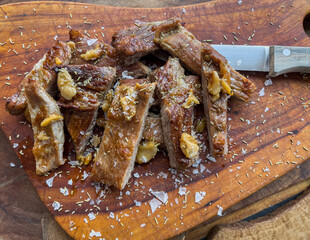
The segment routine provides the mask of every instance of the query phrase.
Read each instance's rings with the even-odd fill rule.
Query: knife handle
[[[300,47],[280,46],[270,46],[270,69],[269,76],[274,77],[285,73],[296,72],[305,72],[310,73],[310,47]]]

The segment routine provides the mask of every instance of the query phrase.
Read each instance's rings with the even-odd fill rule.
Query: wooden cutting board
[[[290,74],[272,79],[272,85],[266,86],[266,73],[245,73],[258,87],[248,104],[234,99],[229,102],[230,109],[229,118],[230,154],[214,163],[209,161],[204,157],[198,167],[189,170],[184,173],[176,173],[170,170],[167,157],[161,152],[150,164],[136,166],[134,171],[135,175],[123,191],[101,188],[96,191],[90,180],[90,167],[72,168],[68,163],[46,177],[35,175],[35,164],[31,149],[33,142],[32,131],[23,117],[10,116],[4,109],[5,99],[13,93],[23,77],[53,44],[55,39],[68,40],[68,27],[85,31],[93,37],[97,34],[100,39],[110,42],[112,34],[117,30],[134,24],[135,20],[151,21],[165,19],[176,16],[181,17],[190,31],[200,40],[210,40],[214,43],[233,44],[310,46],[310,38],[305,34],[302,24],[305,15],[310,12],[310,0],[284,1],[262,1],[258,2],[217,1],[177,8],[146,9],[118,8],[74,3],[52,2],[38,2],[14,4],[1,6],[0,17],[0,85],[1,127],[11,143],[22,163],[26,172],[44,203],[61,226],[74,238],[81,239],[97,235],[109,239],[165,239],[179,234],[215,216],[220,208],[226,209],[261,188],[306,160],[310,158],[310,95],[310,76],[301,74]],[[161,204],[153,213],[150,206],[155,200],[149,189],[168,193],[168,202]],[[186,187],[186,194],[180,196],[178,187]],[[53,186],[48,188],[46,180],[53,178]],[[205,191],[205,195],[198,203],[194,197],[203,196]],[[64,197],[64,193],[67,188],[69,195]]]

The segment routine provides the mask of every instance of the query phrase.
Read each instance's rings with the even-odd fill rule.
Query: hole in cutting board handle
[[[303,27],[306,34],[310,37],[310,13],[308,13],[305,17],[303,21]]]

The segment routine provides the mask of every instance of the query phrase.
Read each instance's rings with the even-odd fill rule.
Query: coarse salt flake
[[[199,202],[205,197],[206,193],[207,192],[201,191],[200,192],[196,192],[195,195],[195,202],[198,203]]]
[[[265,95],[264,88],[264,87],[260,90],[259,95],[260,96],[264,96]]]
[[[15,164],[14,163],[10,163],[10,167],[13,167],[11,168],[15,167]]]
[[[168,200],[168,194],[166,192],[162,191],[156,191],[158,192],[151,191],[151,195],[152,194],[159,200],[163,203],[165,204]]]
[[[139,178],[141,176],[137,173],[136,173],[132,175],[136,178]]]
[[[67,188],[65,186],[64,188],[60,188],[60,194],[61,192],[64,196],[68,196],[69,194],[69,192]]]
[[[136,206],[141,206],[141,202],[134,200]]]
[[[199,170],[197,169],[193,169],[193,174],[197,175],[199,172]]]
[[[269,86],[273,84],[272,80],[271,79],[267,79],[264,83],[265,86]]]
[[[207,159],[213,162],[216,162],[216,160],[212,155],[208,154],[207,157]]]
[[[113,212],[110,212],[109,216],[110,218],[114,218],[115,216]]]
[[[186,188],[184,187],[180,187],[179,190],[179,192],[178,192],[180,196],[182,196],[186,194]]]
[[[68,182],[68,185],[72,185],[73,183],[72,179],[71,178]]]
[[[93,230],[92,229],[89,235],[91,237],[101,237],[101,233],[99,232],[97,232]]]
[[[96,41],[97,43],[97,39],[91,39],[87,40],[88,47],[89,46],[90,46],[94,44]]]
[[[84,180],[89,176],[86,172],[85,170],[83,173],[83,174],[82,178],[83,176],[82,180]]]
[[[91,211],[88,215],[90,221],[95,219],[96,217],[94,213],[92,212]]]
[[[152,213],[154,213],[158,207],[163,203],[155,198],[153,198],[150,202],[149,200],[149,204],[151,208]]]
[[[54,177],[48,179],[47,178],[46,183],[48,187],[52,187],[53,185],[53,183]]]
[[[221,206],[217,205],[218,209],[217,215],[220,216],[222,216],[223,210],[223,208]]]
[[[200,173],[203,173],[206,168],[203,164],[200,164]]]
[[[53,206],[55,212],[57,210],[60,209],[60,205],[61,206],[59,202],[55,201],[52,203],[52,208]]]

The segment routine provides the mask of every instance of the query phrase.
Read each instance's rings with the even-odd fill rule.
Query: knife
[[[213,49],[214,48],[228,60],[228,62],[234,69],[242,71],[250,71],[269,72],[269,77],[274,77],[285,73],[294,72],[305,72],[310,73],[310,47],[302,47],[280,46],[261,46],[239,45],[218,45],[212,44]]]

